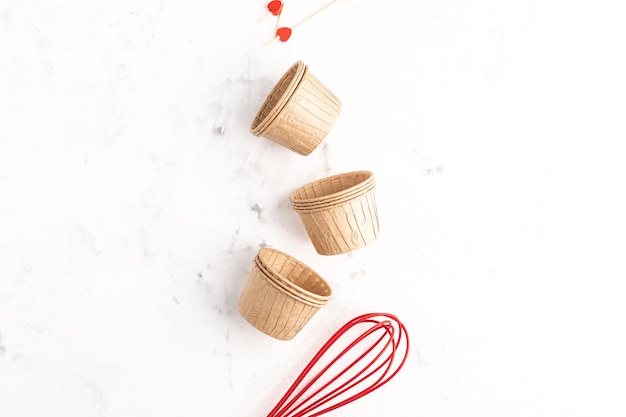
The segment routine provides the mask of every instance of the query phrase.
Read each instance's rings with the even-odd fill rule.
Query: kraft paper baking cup
[[[379,221],[375,196],[375,183],[351,194],[345,199],[341,199],[337,202],[325,204],[318,201],[319,205],[310,207],[299,205],[293,207],[298,214],[313,245],[318,253],[324,255],[334,255],[347,253],[366,246],[378,238],[379,230]],[[336,190],[337,188],[317,187],[316,183],[332,184],[331,176],[302,187],[294,192],[290,197],[291,203],[295,201],[302,202],[303,189],[313,190],[317,189]],[[321,197],[327,197],[337,193],[345,192],[341,189]],[[368,181],[373,175],[360,177]],[[358,186],[359,182],[348,188]],[[355,177],[353,174],[348,177]]]
[[[302,61],[297,61],[282,77],[267,97],[253,120],[250,128],[251,134],[269,139],[301,155],[307,155],[317,148],[329,133],[341,110],[341,102],[327,87],[316,78]]]
[[[319,309],[326,305],[332,293],[330,286],[317,274],[305,265],[298,261],[303,268],[298,269],[298,273],[284,271],[281,277],[297,287],[297,292],[291,289],[275,278],[277,271],[270,268],[270,274],[260,268],[256,258],[251,273],[239,299],[238,308],[241,315],[253,326],[269,336],[282,340],[290,340],[302,329]],[[306,283],[301,286],[296,283],[299,279]],[[294,259],[285,254],[287,258]],[[315,275],[315,279],[310,278]]]

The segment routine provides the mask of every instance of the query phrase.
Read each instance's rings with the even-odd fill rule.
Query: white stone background
[[[340,0],[296,29],[288,43],[272,42],[273,18],[262,20],[264,1],[127,0],[0,0],[0,417],[55,416],[265,416],[308,359],[341,324],[363,312],[384,311],[398,315],[408,327],[412,343],[407,365],[386,387],[331,414],[335,416],[472,416],[626,416],[625,233],[626,2],[621,1],[491,0],[405,1]],[[257,250],[264,244],[290,253],[318,271],[333,286],[334,298],[291,342],[277,341],[255,330],[237,313],[237,301]],[[361,168],[375,172],[382,234],[377,242],[351,254],[327,257],[316,254],[287,198],[292,190],[319,177]],[[295,60],[300,60],[343,101],[342,114],[321,147],[306,158],[248,132],[251,120],[274,83]],[[281,21],[291,25],[326,2],[287,0]]]

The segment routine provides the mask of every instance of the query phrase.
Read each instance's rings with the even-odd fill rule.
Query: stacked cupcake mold
[[[319,309],[327,304],[333,292],[327,282],[318,274],[306,265],[289,255],[274,249],[262,248],[254,259],[252,271],[239,300],[238,308],[244,318],[259,330],[277,339],[288,340],[293,338]]]

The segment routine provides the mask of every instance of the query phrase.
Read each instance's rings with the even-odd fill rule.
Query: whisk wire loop
[[[348,322],[332,335],[302,371],[284,395],[266,417],[316,417],[336,409],[376,390],[393,378],[406,362],[409,349],[409,337],[405,326],[396,316],[386,313],[370,313],[356,317]],[[333,358],[320,370],[313,372],[314,369],[331,348],[337,349],[338,342],[348,331],[361,325],[370,325],[359,336],[354,338]],[[352,361],[343,369],[318,388],[314,386],[323,376],[340,363],[341,359]],[[368,343],[372,343],[354,359],[345,359],[346,355],[353,353],[360,345]],[[338,382],[342,377],[347,378],[349,370],[356,373],[343,382]],[[340,384],[336,387],[330,388],[335,383]],[[361,386],[365,387],[351,394]],[[311,378],[303,385],[307,377]],[[341,399],[344,394],[348,397]]]
[[[380,352],[367,364],[353,376],[341,385],[320,398],[303,410],[299,411],[294,417],[304,416],[308,412],[313,410],[317,406],[335,398],[367,379],[374,374],[387,363],[390,363],[391,356],[384,362],[364,377],[354,382],[353,381],[360,377],[363,373],[367,371],[368,367],[373,364],[380,358],[391,343],[391,339],[388,339]],[[294,410],[299,408],[317,395],[357,365],[383,341],[386,339],[384,333],[375,343],[356,359],[329,381],[312,394],[305,398],[299,405],[295,406]],[[334,359],[311,381],[303,389],[304,392],[337,362],[360,342],[367,337],[371,335],[376,331],[382,329],[389,333],[388,328],[378,323],[352,342]],[[393,332],[393,327],[390,331]],[[391,333],[390,337],[394,336]]]

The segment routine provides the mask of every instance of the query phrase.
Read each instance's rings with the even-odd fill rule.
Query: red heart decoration
[[[268,10],[269,10],[272,15],[276,16],[281,12],[283,4],[280,0],[271,0],[267,5]]]
[[[278,29],[277,28],[276,34],[281,42],[286,42],[290,37],[292,33],[292,29],[288,27],[282,27]]]

